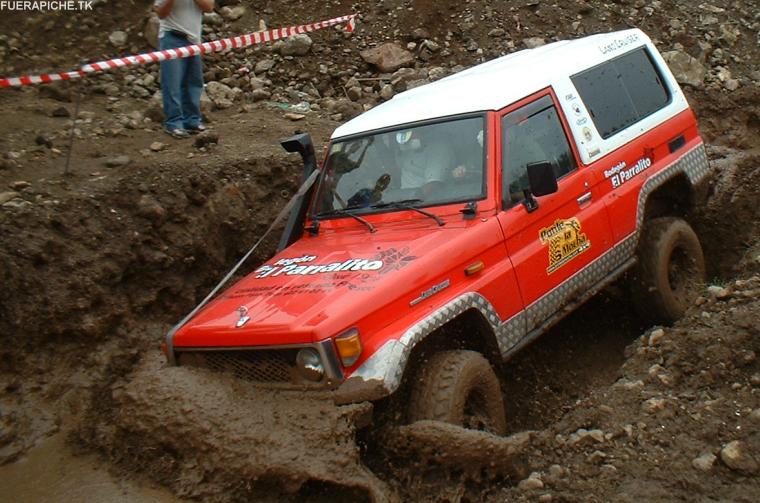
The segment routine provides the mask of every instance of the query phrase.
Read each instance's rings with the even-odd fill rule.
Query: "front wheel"
[[[639,248],[639,261],[635,270],[632,285],[632,295],[638,311],[650,321],[654,323],[669,324],[679,319],[694,302],[705,282],[705,268],[703,252],[697,236],[688,223],[681,219],[672,217],[665,217],[649,220],[645,225]]]
[[[506,431],[506,420],[502,396],[499,382],[489,362],[479,353],[473,351],[457,350],[437,352],[423,366],[413,389],[410,406],[410,420],[415,421],[428,419],[450,423],[467,428],[485,431],[498,435],[504,435]]]

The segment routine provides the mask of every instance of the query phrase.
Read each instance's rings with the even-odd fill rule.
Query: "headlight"
[[[310,348],[306,348],[299,351],[296,356],[296,362],[297,368],[302,377],[308,380],[317,382],[323,379],[325,372],[319,353],[315,350]]]

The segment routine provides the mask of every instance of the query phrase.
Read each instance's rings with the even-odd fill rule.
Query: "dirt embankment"
[[[300,170],[297,162],[283,155],[216,167],[186,165],[173,170],[158,166],[134,170],[107,186],[92,190],[88,185],[72,188],[53,187],[57,199],[2,215],[0,227],[4,245],[0,251],[0,277],[4,286],[0,295],[0,329],[4,343],[0,355],[0,371],[3,383],[3,423],[9,425],[3,436],[2,459],[9,460],[56,427],[55,413],[38,403],[56,399],[70,391],[70,387],[89,386],[104,379],[105,369],[112,364],[126,373],[144,350],[156,351],[167,323],[180,317],[219,280],[220,271],[239,258],[251,243],[249,236],[261,235],[297,186]],[[249,263],[251,267],[272,252],[279,237],[276,231]]]
[[[82,114],[75,124],[73,176],[60,175],[74,106],[71,89],[11,91],[0,95],[0,104],[14,118],[0,124],[0,189],[19,194],[0,213],[0,464],[16,460],[41,437],[63,430],[74,446],[98,453],[124,477],[145,474],[179,495],[210,501],[356,501],[361,499],[420,501],[669,501],[683,499],[757,501],[760,496],[757,480],[760,368],[757,360],[760,319],[760,192],[755,182],[760,174],[760,94],[751,63],[757,60],[755,2],[692,4],[685,2],[577,2],[555,6],[537,2],[408,2],[394,0],[359,4],[365,22],[353,38],[327,32],[308,57],[287,59],[268,49],[211,58],[207,76],[243,90],[242,98],[226,109],[211,102],[207,116],[218,138],[207,144],[175,143],[161,137],[153,100],[132,98],[156,90],[155,69],[138,72],[139,83],[120,73],[83,84]],[[703,87],[685,89],[706,137],[715,174],[708,187],[709,199],[694,219],[710,265],[712,288],[682,322],[660,331],[641,326],[626,307],[626,293],[615,288],[591,302],[504,368],[505,396],[515,436],[503,439],[434,424],[356,430],[356,422],[367,423],[366,407],[333,408],[328,397],[270,394],[226,379],[161,367],[158,345],[168,326],[190,309],[266,227],[298,183],[298,161],[278,153],[276,142],[298,130],[316,131],[319,145],[343,116],[377,103],[385,83],[395,91],[449,71],[520,48],[529,37],[564,38],[631,25],[643,27],[664,50],[683,49],[703,63],[710,74]],[[112,55],[113,48],[90,32],[126,29],[134,49],[145,50],[143,13],[126,14],[118,4],[106,2],[101,21],[83,15],[0,18],[0,64],[7,71],[65,68],[82,56]],[[413,72],[399,81],[368,66],[356,53],[388,37],[411,49],[417,58]],[[272,26],[291,23],[278,2],[247,2],[248,11],[241,19],[214,27],[215,36],[246,31],[263,18]],[[273,102],[311,102],[312,110],[300,123],[283,119],[282,103],[255,102],[246,72],[265,59],[275,65],[259,73]],[[348,3],[288,2],[301,22],[347,13]],[[361,92],[339,110],[323,99],[346,96],[356,82]],[[250,262],[250,267],[273,251],[278,238],[274,236]],[[21,26],[37,36],[22,50],[19,45]],[[440,46],[430,54],[420,51],[426,40]]]

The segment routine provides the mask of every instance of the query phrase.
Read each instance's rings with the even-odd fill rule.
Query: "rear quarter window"
[[[585,104],[600,135],[606,139],[663,108],[670,102],[671,95],[660,74],[653,62],[646,48],[642,47],[570,77]]]

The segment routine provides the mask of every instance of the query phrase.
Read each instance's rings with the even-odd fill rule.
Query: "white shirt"
[[[169,15],[165,18],[160,20],[159,38],[169,31],[177,31],[182,32],[188,35],[190,41],[194,44],[201,44],[202,12],[194,0],[175,0],[174,5]],[[162,5],[168,0],[155,0],[153,5],[158,6]]]

